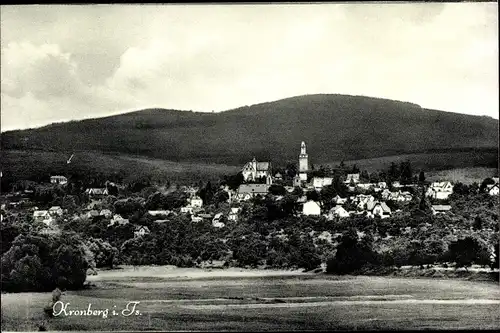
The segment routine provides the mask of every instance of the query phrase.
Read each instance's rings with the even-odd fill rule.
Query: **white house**
[[[360,189],[367,190],[371,188],[374,188],[374,184],[370,183],[359,183],[355,185],[357,186],[356,187]]]
[[[429,187],[425,195],[434,199],[448,199],[448,198],[453,192],[453,185],[449,182],[433,182]]]
[[[433,205],[431,209],[434,216],[435,215],[440,214],[444,214],[452,210],[450,205]]]
[[[370,202],[367,204],[366,211],[368,212],[367,216],[373,217],[377,216],[381,218],[386,218],[390,217],[391,213],[391,209],[387,206],[385,202],[380,202],[376,201],[378,202]]]
[[[387,200],[404,202],[411,201],[413,197],[412,197],[411,193],[404,191],[403,192],[399,191],[397,192],[390,192],[389,196],[386,198]]]
[[[170,214],[172,212],[168,210],[149,210],[148,213],[149,214],[153,216],[161,215],[165,215],[166,216]]]
[[[368,196],[360,195],[356,197],[356,201],[358,202],[357,207],[360,210],[364,210],[369,203],[373,203],[375,200],[375,198],[371,195]]]
[[[35,222],[40,222],[44,223],[49,226],[54,222],[54,218],[51,215],[48,210],[35,210],[33,213],[33,218]]]
[[[201,208],[203,204],[203,200],[198,196],[193,196],[190,200],[190,205],[194,208]]]
[[[487,192],[491,195],[499,195],[499,184],[497,183],[495,184],[493,184],[487,185]]]
[[[253,160],[245,164],[242,170],[242,174],[245,181],[250,181],[255,180],[259,178],[271,176],[271,166],[270,162],[257,162],[254,157]]]
[[[349,212],[345,210],[342,206],[336,206],[330,210],[328,215],[328,219],[331,220],[337,217],[341,218],[348,217],[350,216]]]
[[[125,225],[129,223],[129,220],[127,219],[122,218],[122,216],[118,214],[115,214],[108,225],[109,226],[116,225],[114,224],[121,225]]]
[[[189,205],[187,206],[181,207],[180,212],[182,213],[186,213],[193,214],[193,207]]]
[[[397,188],[403,187],[402,186],[399,181],[395,181],[393,182],[392,183],[392,187]]]
[[[212,221],[212,223],[213,227],[220,228],[224,227],[225,225],[224,223],[220,221],[223,215],[222,213],[217,213],[214,217]]]
[[[203,218],[199,216],[191,215],[191,221],[194,222],[199,222],[203,221]]]
[[[332,185],[333,179],[334,178],[328,177],[314,177],[312,182],[313,188],[319,191],[320,190],[325,186],[327,186]]]
[[[99,212],[99,216],[105,216],[103,217],[108,218],[112,216],[113,214],[111,210],[107,209],[103,209]]]
[[[240,208],[238,207],[232,207],[230,212],[228,216],[228,220],[231,221],[237,221],[238,217],[238,212],[239,214]]]
[[[63,214],[63,209],[59,206],[53,206],[47,211],[53,216],[62,216]]]
[[[137,226],[134,232],[134,236],[137,237],[141,237],[145,235],[150,233],[150,231],[148,227],[146,226]]]
[[[349,184],[351,181],[351,179],[354,183],[355,184],[359,183],[359,177],[360,177],[359,173],[355,173],[357,174],[348,174],[345,181],[344,182],[345,184]]]
[[[321,215],[321,208],[319,204],[317,202],[310,200],[303,204],[303,215],[313,215],[317,216]]]
[[[50,181],[52,184],[56,184],[63,185],[67,184],[68,181],[66,177],[64,176],[57,175],[55,176],[51,176]]]

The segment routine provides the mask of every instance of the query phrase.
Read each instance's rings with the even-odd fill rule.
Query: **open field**
[[[89,276],[88,280],[96,286],[86,290],[66,292],[61,301],[69,303],[67,310],[87,310],[90,303],[92,310],[109,309],[107,316],[60,316],[45,320],[42,309],[50,299],[50,293],[36,293],[2,294],[2,331],[15,331],[38,330],[38,324],[43,323],[48,330],[199,330],[207,331],[220,330],[298,330],[343,329],[347,330],[368,329],[500,329],[500,289],[497,284],[457,280],[419,279],[379,277],[328,276],[322,274],[234,269],[223,270],[177,269],[169,266],[136,270],[129,268],[121,270],[103,271],[96,276]],[[130,301],[138,301],[136,309],[140,314],[125,316],[120,313]]]
[[[458,169],[467,176],[469,174],[473,177],[476,173],[480,174],[483,172],[489,174],[491,170],[498,170],[498,151],[494,149],[482,149],[475,151],[466,150],[462,151],[439,152],[396,155],[365,159],[343,161],[347,165],[352,165],[356,164],[360,170],[367,170],[368,172],[387,171],[392,161],[398,165],[403,161],[410,160],[413,172],[418,174],[419,170],[423,170],[426,174],[431,171],[450,170]],[[338,166],[341,161],[335,161],[327,164],[333,166]]]
[[[61,174],[68,176],[75,173],[84,174],[104,174],[107,178],[120,173],[124,178],[131,177],[149,176],[154,180],[184,180],[193,182],[204,180],[216,179],[222,175],[233,174],[239,171],[239,167],[217,164],[176,162],[146,157],[121,154],[108,154],[97,152],[77,152],[70,151],[66,153],[34,150],[35,151],[3,150],[2,155],[2,168],[4,176],[16,179],[27,179],[39,175]],[[72,153],[75,154],[70,164],[65,163]]]
[[[454,182],[454,183],[459,182],[469,185],[475,182],[481,184],[485,178],[494,177],[498,177],[498,168],[488,168],[478,167],[476,168],[464,168],[448,170],[434,171],[426,173],[426,180],[431,181],[439,181],[448,180]]]

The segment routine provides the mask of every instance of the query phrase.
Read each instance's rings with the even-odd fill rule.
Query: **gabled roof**
[[[382,208],[383,212],[391,212],[390,208],[387,206],[385,202],[371,201],[367,203],[367,209],[368,211],[372,211],[376,206],[380,206]]]
[[[86,190],[86,193],[91,194],[107,194],[108,192],[106,188],[90,188]]]
[[[63,209],[59,206],[53,206],[49,208],[49,211],[58,210]]]
[[[241,184],[239,188],[238,187],[238,192],[239,194],[250,193],[258,193],[263,194],[267,193],[270,186],[271,185],[263,184]]]
[[[347,211],[341,206],[336,206],[330,209],[330,213],[337,213],[341,211],[343,211],[347,213]]]

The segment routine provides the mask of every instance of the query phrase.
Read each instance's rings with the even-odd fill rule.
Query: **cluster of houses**
[[[387,218],[391,216],[391,210],[385,201],[402,202],[409,202],[413,200],[413,195],[403,188],[418,188],[416,184],[403,185],[396,181],[391,184],[394,191],[389,190],[386,182],[366,183],[361,182],[359,173],[347,174],[344,182],[350,192],[372,190],[376,193],[380,193],[382,201],[376,200],[372,195],[368,196],[361,194],[347,198],[333,198],[334,208],[322,214],[329,219],[341,218],[361,214],[371,217]],[[250,162],[246,163],[241,171],[246,182],[264,178],[266,180],[265,184],[245,183],[240,186],[234,196],[235,201],[246,201],[258,195],[265,196],[273,182],[282,180],[282,175],[278,173],[272,178],[271,162],[258,162],[255,158]],[[299,187],[306,191],[320,191],[323,187],[332,185],[333,177],[314,177],[309,180],[309,165],[305,142],[301,142],[299,158],[299,170],[293,181],[293,186],[284,186],[289,193],[293,192],[295,187]],[[429,185],[425,194],[429,199],[446,200],[453,192],[453,184],[447,181],[442,182],[434,182]],[[320,203],[311,200],[307,202],[306,195],[296,200],[302,207],[302,215],[320,216],[323,212]],[[451,205],[432,205],[433,214],[443,214],[451,211]],[[490,195],[499,195],[498,178],[493,178],[495,184],[487,185],[487,190]],[[347,211],[343,205],[347,203],[352,203],[356,205],[356,210]]]
[[[384,218],[390,217],[393,212],[386,202],[408,202],[413,200],[413,196],[407,189],[418,185],[402,185],[397,182],[392,182],[390,190],[386,182],[362,182],[359,173],[347,174],[344,183],[350,192],[354,192],[358,194],[343,198],[338,195],[332,199],[333,208],[325,211],[319,201],[307,200],[306,194],[297,199],[301,215],[312,216],[323,216],[330,220],[359,215]],[[240,212],[239,203],[247,201],[256,196],[266,196],[273,183],[282,183],[282,175],[278,173],[272,176],[272,166],[270,162],[260,162],[254,159],[242,167],[243,182],[235,192],[231,190],[226,186],[220,188],[228,193],[230,206],[229,211],[213,214],[207,213],[203,206],[203,200],[197,195],[198,189],[191,187],[184,187],[180,189],[189,195],[186,205],[180,208],[180,214],[189,214],[192,222],[199,222],[205,220],[210,220],[214,228],[221,228],[225,226],[223,220],[237,222]],[[292,186],[283,186],[287,192],[292,193],[296,187],[300,187],[304,192],[313,191],[320,191],[325,187],[333,184],[334,178],[330,177],[310,177],[310,171],[306,144],[302,142],[300,148],[298,171],[292,182]],[[109,226],[126,225],[130,221],[108,209],[97,209],[94,204],[109,194],[107,186],[102,188],[88,188],[85,192],[94,200],[82,214],[73,218],[85,218],[89,219],[101,216],[109,220]],[[440,200],[447,200],[453,192],[453,184],[447,181],[431,183],[427,188],[425,194],[428,198]],[[32,208],[34,220],[52,227],[55,220],[65,213],[61,207],[55,206],[45,210],[39,210],[36,206]],[[171,213],[177,216],[177,212],[165,210],[148,210],[149,215],[159,217],[154,221],[158,223],[168,222],[168,217]],[[451,211],[451,205],[432,205],[433,214],[443,214]],[[492,184],[487,185],[487,192],[491,195],[499,195],[499,189],[498,176]],[[52,184],[64,185],[68,183],[68,179],[63,176],[51,176],[50,180]],[[134,236],[139,237],[149,233],[149,229],[143,225],[135,229]],[[359,193],[365,193],[370,190],[378,194],[378,200],[372,195]],[[265,183],[253,183],[261,179],[265,179]],[[275,200],[281,200],[284,196],[274,196]],[[23,199],[12,203],[17,205],[22,203]],[[1,209],[5,209],[4,203]]]

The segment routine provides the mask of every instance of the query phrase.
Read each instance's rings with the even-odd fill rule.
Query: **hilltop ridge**
[[[475,116],[422,108],[417,104],[371,97],[330,94],[314,94],[287,98],[276,101],[256,104],[215,113],[182,111],[166,109],[145,109],[112,116],[53,124],[41,128],[4,132],[1,136],[3,149],[61,151],[93,151],[131,154],[176,161],[218,163],[236,165],[246,162],[251,155],[258,159],[286,161],[296,160],[299,142],[306,141],[309,151],[314,151],[314,163],[326,163],[331,161],[368,158],[432,150],[498,148],[498,120],[489,117]]]

